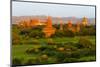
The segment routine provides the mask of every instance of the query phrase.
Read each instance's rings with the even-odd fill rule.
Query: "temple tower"
[[[80,30],[80,24],[81,23],[77,22],[76,27],[76,31],[79,32]]]
[[[85,26],[89,25],[88,24],[88,18],[84,17],[83,17],[82,21],[82,25]]]
[[[60,29],[62,32],[63,28],[63,20],[59,17],[57,17],[60,22]]]
[[[51,16],[48,16],[47,19],[47,23],[44,29],[43,30],[43,31],[45,35],[46,38],[47,36],[47,38],[54,34],[55,34],[55,29],[52,25],[52,20]]]
[[[72,29],[72,21],[70,20],[69,19],[67,27],[70,29],[71,27]]]

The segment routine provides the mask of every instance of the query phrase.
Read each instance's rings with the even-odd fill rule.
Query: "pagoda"
[[[64,22],[60,21],[60,29],[62,32],[63,28],[63,23]]]
[[[72,28],[72,21],[70,19],[68,22],[68,28]]]
[[[43,25],[45,25],[45,23],[44,22],[40,22],[42,21],[37,17],[32,19],[27,20],[23,19],[25,20],[19,22],[18,25],[20,27],[28,28],[35,27]]]
[[[48,16],[47,18],[47,22],[45,28],[43,30],[44,35],[45,33],[45,37],[47,37],[47,38],[54,34],[55,34],[55,29],[52,25],[52,20],[51,16]]]
[[[72,22],[73,21],[69,20],[67,26],[68,30],[73,31],[71,32],[76,32],[76,30],[74,26],[73,27]]]
[[[82,25],[85,26],[89,25],[88,24],[88,18],[84,17],[83,17],[82,21]]]
[[[58,19],[60,22],[60,29],[62,32],[63,28],[63,22],[59,16]]]
[[[76,27],[76,31],[79,32],[80,30],[80,24],[81,23],[77,22]]]
[[[45,25],[45,24],[41,22],[39,18],[35,18],[31,20],[30,21],[30,26],[32,27],[40,25]]]
[[[68,30],[72,30],[73,29],[72,22],[70,19],[67,24],[67,26]]]

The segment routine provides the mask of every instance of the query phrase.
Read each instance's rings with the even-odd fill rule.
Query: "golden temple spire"
[[[47,19],[47,23],[44,29],[43,30],[43,31],[45,35],[45,37],[49,37],[54,34],[55,34],[55,29],[52,25],[52,20],[51,16],[48,16]]]
[[[88,18],[87,17],[83,17],[82,20],[82,22],[83,26],[89,25],[88,24]]]

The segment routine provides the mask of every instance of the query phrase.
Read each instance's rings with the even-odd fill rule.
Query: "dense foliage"
[[[87,37],[85,36],[95,36],[96,34],[96,32],[94,26],[90,26],[82,27],[81,25],[81,30],[78,32],[74,32],[70,30],[68,30],[66,26],[64,27],[63,31],[59,30],[59,26],[57,25],[55,25],[53,26],[57,28],[56,33],[49,38],[45,38],[44,33],[42,31],[43,27],[41,26],[33,28],[22,28],[18,27],[15,25],[13,25],[12,32],[12,43],[14,47],[18,46],[19,45],[32,45],[32,48],[26,47],[25,49],[24,47],[24,51],[23,53],[28,56],[32,56],[33,57],[29,58],[22,56],[20,58],[18,57],[13,57],[13,65],[19,65],[34,64],[34,65],[37,64],[43,64],[60,63],[69,63],[73,62],[88,61],[95,61],[96,55],[96,46],[94,42],[93,42]],[[75,42],[70,41],[72,40],[72,39],[68,41],[68,40],[63,41],[65,42],[61,42],[60,43],[61,39],[59,40],[57,39],[55,42],[55,38],[75,38],[75,37],[79,37],[79,39],[76,39]],[[23,48],[22,46],[21,49],[23,49]]]

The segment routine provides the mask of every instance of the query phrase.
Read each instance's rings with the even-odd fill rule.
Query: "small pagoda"
[[[63,23],[64,22],[60,21],[60,29],[62,32],[63,28]]]
[[[51,35],[55,34],[55,30],[56,30],[52,25],[52,20],[51,16],[48,16],[47,18],[47,22],[45,28],[43,30],[44,35],[45,33],[45,37],[48,37],[46,38],[51,37]]]
[[[85,26],[89,25],[88,24],[88,18],[87,17],[83,17],[82,21],[82,25]]]
[[[67,25],[67,29],[73,32],[76,32],[76,30],[74,26],[73,25],[71,20],[69,20]]]
[[[80,30],[80,22],[77,22],[76,27],[76,31],[79,32]]]

